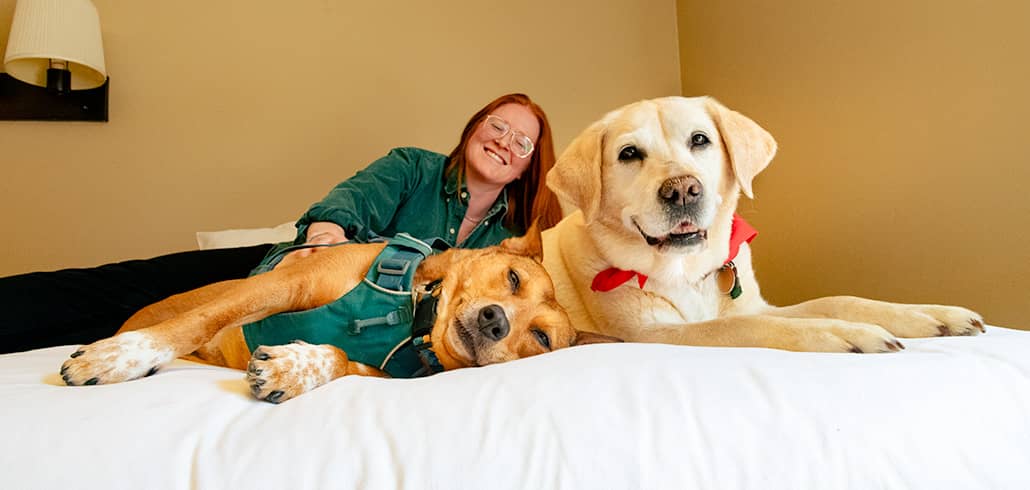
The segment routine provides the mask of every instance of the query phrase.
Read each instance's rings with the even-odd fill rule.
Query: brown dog
[[[172,297],[145,308],[129,319],[116,336],[80,348],[62,365],[61,374],[68,385],[109,384],[148,376],[175,358],[188,355],[204,362],[247,370],[254,396],[273,402],[281,402],[347,374],[387,376],[377,368],[349,360],[347,353],[333,345],[313,345],[301,342],[271,347],[263,346],[249,353],[241,326],[278,313],[312,309],[333,302],[357,286],[384,247],[384,243],[339,245],[282,265],[269,272],[241,280],[221,282]],[[427,293],[426,285],[435,284],[436,314],[429,337],[434,355],[445,370],[503,362],[579,344],[612,341],[617,339],[574,330],[565,311],[558,305],[551,280],[543,268],[540,235],[534,225],[525,237],[512,238],[487,249],[453,249],[425,258],[415,270],[412,291]]]

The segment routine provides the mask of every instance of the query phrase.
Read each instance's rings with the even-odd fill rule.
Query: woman
[[[474,115],[467,124],[457,147],[447,156],[416,148],[398,148],[334,188],[324,200],[312,206],[298,222],[298,243],[320,244],[335,243],[353,239],[364,241],[375,235],[390,236],[403,231],[419,238],[442,238],[453,246],[476,248],[497,244],[506,237],[523,233],[536,217],[543,229],[553,226],[562,216],[555,196],[543,184],[545,175],[554,163],[554,153],[550,127],[543,111],[524,94],[510,94],[497,98]],[[315,252],[317,247],[292,253],[294,257]]]
[[[544,230],[562,218],[556,198],[544,185],[544,177],[555,161],[550,126],[542,109],[524,94],[507,94],[494,100],[470,118],[455,149],[447,156],[416,148],[398,148],[339,185],[299,219],[297,243],[327,244],[406,232],[418,238],[441,238],[456,247],[486,247],[523,232],[535,218]],[[273,246],[263,245],[255,247],[187,252],[91,268],[27,274],[0,279],[0,308],[7,313],[0,323],[0,352],[12,352],[47,346],[88,343],[114,334],[126,319],[141,308],[165,297],[219,281],[244,277]],[[292,252],[283,262],[317,251],[317,247]]]

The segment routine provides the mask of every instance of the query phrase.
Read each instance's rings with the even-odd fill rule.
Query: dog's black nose
[[[661,201],[669,206],[678,207],[683,207],[696,201],[701,197],[703,189],[702,185],[695,177],[687,176],[668,178],[660,187],[658,191],[658,196]]]
[[[480,310],[478,316],[478,327],[480,331],[484,336],[493,341],[498,341],[506,337],[509,333],[510,327],[503,308],[498,305],[489,305]]]

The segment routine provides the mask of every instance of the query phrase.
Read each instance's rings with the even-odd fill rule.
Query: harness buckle
[[[401,259],[392,258],[388,259],[385,259],[379,262],[377,266],[377,270],[379,273],[397,276],[402,276],[406,274],[411,264],[411,261]]]

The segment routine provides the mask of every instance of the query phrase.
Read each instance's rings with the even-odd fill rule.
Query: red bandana
[[[591,290],[599,292],[607,292],[625,283],[636,276],[640,288],[643,288],[647,280],[647,276],[634,271],[627,271],[615,268],[609,268],[599,272],[594,278],[591,285]],[[742,243],[750,243],[758,232],[739,215],[734,214],[732,224],[729,251],[729,257],[724,261],[724,265],[734,259],[739,252],[739,248]]]

